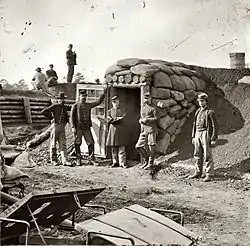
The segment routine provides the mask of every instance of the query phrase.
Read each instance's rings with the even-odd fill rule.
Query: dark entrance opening
[[[120,104],[122,108],[126,109],[127,115],[125,120],[127,126],[125,136],[128,140],[128,144],[126,147],[127,159],[132,160],[139,160],[139,155],[135,149],[135,146],[139,136],[140,132],[140,126],[139,122],[140,114],[140,88],[114,88],[114,86],[110,92],[110,98],[115,95],[117,95],[118,96],[120,100]]]

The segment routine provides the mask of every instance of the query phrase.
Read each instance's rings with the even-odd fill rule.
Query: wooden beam
[[[24,109],[25,116],[28,124],[32,124],[32,121],[31,110],[29,98],[23,97]]]

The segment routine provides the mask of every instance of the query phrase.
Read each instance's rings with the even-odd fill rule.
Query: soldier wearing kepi
[[[139,122],[141,126],[141,132],[138,140],[136,146],[136,148],[140,155],[142,164],[141,168],[145,169],[149,169],[153,166],[155,157],[155,149],[157,133],[157,120],[156,111],[155,107],[151,106],[151,99],[150,92],[149,94],[148,92],[144,94],[144,105],[142,106],[141,113],[141,117],[139,121]],[[147,146],[149,150],[149,154],[148,155]]]
[[[71,111],[71,123],[72,127],[75,137],[75,150],[77,157],[81,158],[81,152],[80,147],[82,143],[82,136],[83,136],[88,146],[89,162],[89,163],[95,165],[99,165],[95,162],[94,149],[94,141],[91,130],[92,125],[91,118],[91,109],[101,104],[104,100],[107,89],[105,89],[104,94],[100,96],[100,97],[97,101],[93,102],[90,103],[86,102],[87,96],[87,91],[85,90],[80,91],[80,100],[73,105]]]
[[[195,115],[193,126],[192,135],[192,142],[194,145],[194,155],[196,170],[194,174],[189,176],[189,178],[197,178],[204,177],[203,182],[211,181],[214,174],[214,164],[212,156],[211,148],[211,144],[214,145],[217,138],[217,123],[214,115],[214,111],[208,108],[208,96],[205,92],[198,95],[198,102],[200,107],[197,111]],[[205,164],[205,172],[203,175],[203,161]]]
[[[71,166],[69,165],[71,165],[68,161],[67,151],[66,146],[65,127],[66,125],[69,121],[69,117],[67,112],[69,108],[64,103],[64,101],[66,97],[63,92],[60,92],[58,98],[57,96],[58,101],[57,103],[53,103],[51,106],[47,107],[42,110],[42,114],[44,114],[44,116],[49,118],[53,120],[54,127],[53,128],[51,132],[50,147],[50,155],[51,163],[54,165],[58,165],[57,153],[56,146],[57,142],[59,143],[59,147],[61,152],[61,160],[63,165]]]
[[[126,161],[126,153],[125,149],[126,141],[126,131],[124,123],[124,118],[126,115],[126,113],[124,109],[120,108],[120,104],[119,99],[117,96],[113,96],[115,97],[112,97],[112,108],[108,111],[107,116],[108,123],[110,124],[109,130],[108,133],[106,146],[111,146],[113,165],[112,163],[111,167],[116,167],[120,166],[124,168],[127,168]]]

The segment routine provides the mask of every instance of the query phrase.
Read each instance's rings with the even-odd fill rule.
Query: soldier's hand
[[[211,142],[211,146],[215,146],[216,145],[216,141],[212,140]]]

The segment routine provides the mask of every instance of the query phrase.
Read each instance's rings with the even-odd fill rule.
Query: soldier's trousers
[[[112,158],[113,164],[119,164],[121,166],[126,166],[126,155],[125,146],[113,146],[111,147],[112,151]]]
[[[94,141],[92,133],[90,127],[88,127],[84,129],[78,129],[76,130],[75,141],[75,145],[81,146],[82,142],[82,138],[83,136],[88,147],[88,151],[89,159],[93,160],[94,158]]]
[[[71,83],[73,78],[74,72],[74,65],[67,65],[68,67],[67,79],[67,83]]]
[[[62,158],[62,162],[64,162],[64,159],[67,159],[66,139],[65,134],[65,124],[55,124],[51,132],[50,143],[50,157],[51,161],[57,161],[56,144],[59,143],[59,149],[61,153]]]
[[[206,130],[204,131],[196,131],[194,141],[194,156],[196,168],[196,172],[202,174],[203,172],[203,162],[205,165],[205,170],[206,175],[211,175],[211,177],[214,173],[214,163],[213,161],[211,148],[209,135],[207,131]]]

